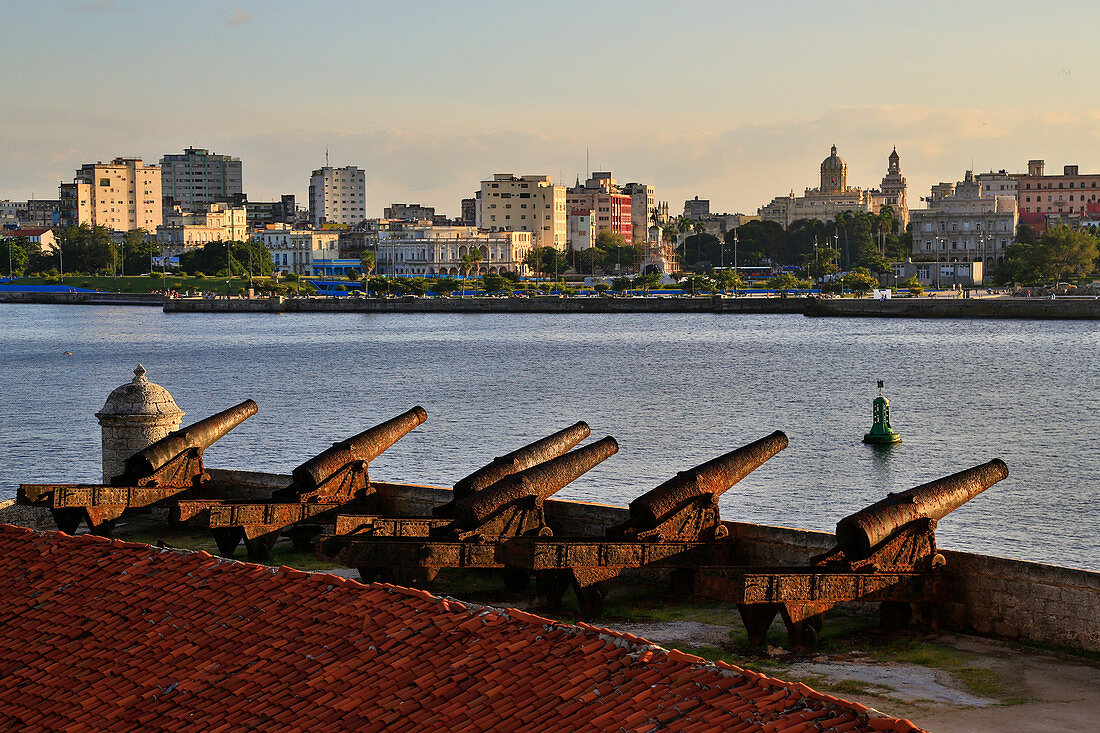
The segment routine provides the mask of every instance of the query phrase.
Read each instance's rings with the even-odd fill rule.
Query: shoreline
[[[1001,297],[948,299],[904,298],[882,300],[845,298],[825,299],[798,297],[783,298],[729,297],[716,296],[681,298],[648,297],[572,298],[553,296],[526,298],[418,298],[411,296],[392,298],[271,298],[239,299],[165,298],[155,294],[99,293],[2,293],[0,303],[15,304],[160,306],[167,313],[601,313],[801,314],[809,317],[1015,319],[1042,320],[1100,320],[1100,299],[1091,297],[1065,297],[1057,300]]]

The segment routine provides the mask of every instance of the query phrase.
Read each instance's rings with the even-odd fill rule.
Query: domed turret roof
[[[846,169],[846,162],[837,155],[837,149],[834,144],[831,148],[831,154],[822,162],[821,167],[822,171],[836,171],[838,172]]]
[[[899,160],[900,158],[896,150],[896,146],[895,145],[889,157],[889,160]]]
[[[139,364],[134,371],[135,376],[131,381],[120,386],[111,392],[103,407],[95,416],[102,418],[137,416],[144,416],[162,418],[169,416],[180,417],[185,414],[177,405],[169,392],[163,387],[148,381],[144,367]]]

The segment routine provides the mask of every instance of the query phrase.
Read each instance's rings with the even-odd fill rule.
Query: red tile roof
[[[85,535],[73,537],[0,525],[0,706],[7,724],[18,730],[301,731],[710,731],[917,731],[911,723],[881,716],[865,707],[729,665],[659,648],[637,637],[588,626],[560,624],[522,611],[476,607],[421,591],[380,584],[367,585],[334,576],[223,560],[203,552],[168,550]]]
[[[4,236],[9,237],[17,237],[21,236],[30,237],[35,237],[40,236],[50,231],[50,228],[30,228],[28,229],[22,229],[8,230],[3,232]]]

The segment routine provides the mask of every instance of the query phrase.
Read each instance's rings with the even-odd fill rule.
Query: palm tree
[[[466,278],[472,270],[476,271],[478,263],[482,261],[482,254],[480,249],[472,248],[470,252],[461,256],[461,268]],[[474,284],[475,296],[477,291],[477,281],[475,275]]]
[[[374,252],[367,250],[362,253],[360,260],[364,277],[369,278],[372,274],[376,266],[376,256]]]

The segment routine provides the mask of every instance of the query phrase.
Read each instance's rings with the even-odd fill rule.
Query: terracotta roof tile
[[[0,525],[0,614],[6,630],[0,638],[0,707],[19,730],[292,730],[643,731],[918,731],[910,722],[883,717],[865,707],[729,665],[661,648],[635,636],[586,625],[569,626],[522,611],[473,607],[420,590],[224,560],[202,552],[184,552],[92,537],[42,533]]]

